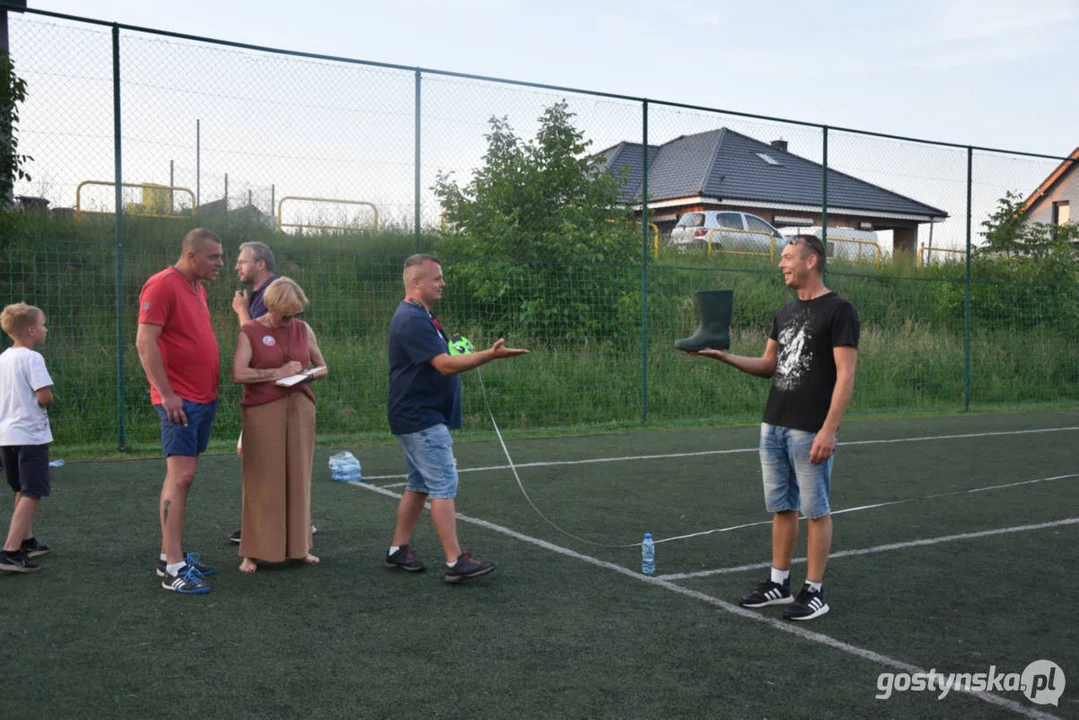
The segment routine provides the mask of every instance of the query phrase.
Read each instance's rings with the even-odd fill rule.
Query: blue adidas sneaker
[[[186,567],[193,567],[203,576],[215,575],[216,569],[210,566],[201,564],[199,553],[189,553],[185,555],[185,561]],[[157,564],[156,573],[158,577],[165,577],[167,564],[165,560],[159,559]]]
[[[202,594],[210,592],[212,588],[204,582],[203,576],[192,566],[184,565],[176,575],[171,575],[166,571],[162,581],[162,588],[183,594]]]

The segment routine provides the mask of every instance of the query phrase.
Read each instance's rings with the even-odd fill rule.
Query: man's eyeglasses
[[[822,246],[819,241],[813,242],[815,238],[812,240],[799,236],[791,238],[788,242],[788,246],[793,245],[803,245],[810,249],[819,256],[823,258],[825,254]]]

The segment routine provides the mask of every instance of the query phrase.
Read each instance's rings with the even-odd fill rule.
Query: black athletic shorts
[[[9,485],[16,492],[30,498],[42,498],[50,496],[49,459],[49,444],[0,447],[5,474]]]

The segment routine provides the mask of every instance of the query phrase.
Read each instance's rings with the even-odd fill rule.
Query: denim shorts
[[[760,440],[760,454],[766,507],[769,512],[800,511],[807,518],[814,519],[830,514],[830,477],[834,453],[825,463],[815,464],[810,463],[810,454],[816,433],[775,426],[762,422]]]
[[[458,485],[458,477],[450,432],[445,424],[438,424],[422,431],[397,436],[403,448],[407,466],[407,490],[428,495],[432,499],[452,499],[456,497]]]
[[[49,444],[39,445],[7,446],[0,447],[0,455],[8,483],[12,490],[29,498],[49,498],[51,489],[50,483]]]
[[[154,407],[159,416],[164,456],[196,457],[207,449],[217,406],[217,400],[204,404],[182,399],[182,406],[187,418],[188,425],[174,424],[169,421],[167,413],[162,404],[155,404]]]

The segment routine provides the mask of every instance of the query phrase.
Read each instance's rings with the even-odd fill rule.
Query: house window
[[[1054,217],[1054,223],[1058,225],[1067,225],[1070,221],[1070,206],[1069,201],[1061,201],[1053,203]]]
[[[756,155],[769,165],[773,165],[778,166],[783,164],[767,153],[759,152],[761,153],[755,153]]]

